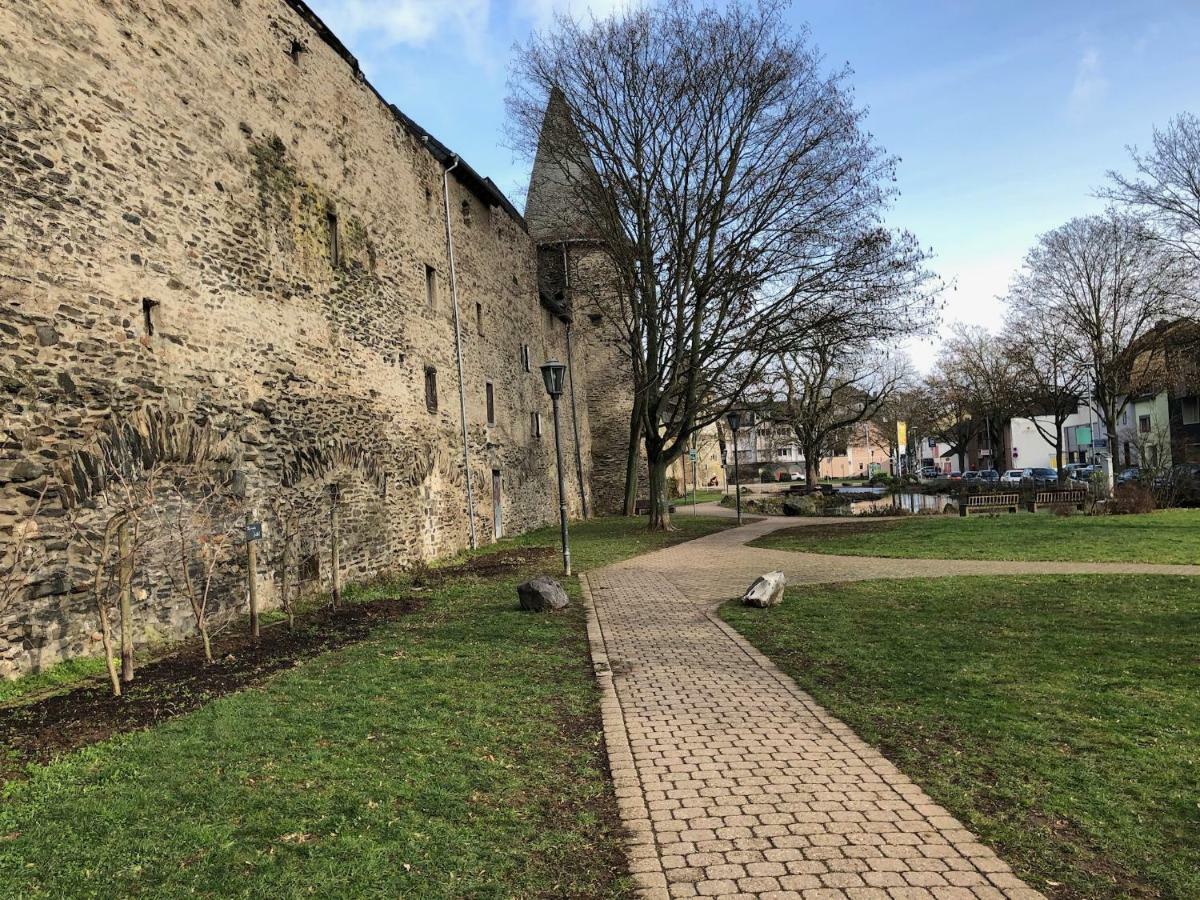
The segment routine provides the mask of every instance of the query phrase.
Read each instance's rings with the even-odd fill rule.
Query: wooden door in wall
[[[502,482],[501,471],[497,469],[492,469],[493,520],[494,539],[500,539],[503,535],[502,504]]]

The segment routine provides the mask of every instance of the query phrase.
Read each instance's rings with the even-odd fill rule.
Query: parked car
[[[1047,485],[1056,484],[1058,480],[1058,473],[1055,469],[1043,467],[1035,467],[1029,470],[1030,476],[1037,485]]]
[[[958,480],[962,480],[963,476],[961,472],[955,472],[951,471],[946,477],[950,480],[954,481]]]
[[[941,470],[934,466],[925,466],[920,471],[920,477],[927,479],[934,479],[942,476]]]
[[[978,481],[996,485],[999,482],[1000,476],[996,470],[992,469],[983,470],[978,473]]]
[[[1069,478],[1079,481],[1089,481],[1097,470],[1098,472],[1098,467],[1094,465],[1076,465],[1067,472]]]
[[[1000,483],[1010,485],[1019,485],[1028,472],[1032,471],[1028,469],[1009,469],[999,477]]]
[[[961,478],[963,482],[974,482],[979,480],[980,474],[977,470],[969,470],[966,472],[962,473]]]
[[[1116,476],[1116,484],[1121,485],[1139,481],[1142,472],[1138,466],[1132,466],[1124,469]]]

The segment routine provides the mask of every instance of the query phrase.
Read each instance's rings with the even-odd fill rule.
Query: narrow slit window
[[[340,247],[338,225],[338,217],[336,212],[332,207],[326,209],[326,220],[328,232],[328,248],[331,266],[335,268],[339,266],[340,260]]]
[[[153,336],[155,329],[155,309],[159,306],[158,302],[149,298],[143,298],[142,303],[143,321],[145,334],[148,336]]]
[[[530,349],[528,344],[521,344],[521,360],[523,369],[526,373],[531,371],[531,362]]]
[[[542,437],[542,424],[540,411],[531,413],[531,436],[536,439]]]
[[[483,325],[483,311],[481,303],[477,302],[475,305],[476,309],[476,315],[477,331],[478,335],[483,336],[484,332]]]
[[[437,375],[436,368],[432,367],[425,367],[425,396],[427,408],[429,412],[436,412],[438,408],[437,381]]]
[[[494,385],[489,381],[486,385],[486,403],[487,423],[490,425],[496,425],[495,408],[495,400]]]
[[[428,309],[433,310],[436,305],[436,271],[431,265],[425,265],[425,286]]]

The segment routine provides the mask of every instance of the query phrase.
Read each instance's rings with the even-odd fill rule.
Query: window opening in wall
[[[481,336],[484,334],[483,327],[483,312],[481,303],[477,302],[475,305],[476,311],[477,333]]]
[[[588,318],[589,322],[593,325],[599,325],[602,319],[601,314],[597,313],[589,313]]]
[[[485,387],[486,393],[486,401],[487,423],[494,426],[496,422],[495,411],[495,402],[494,387],[491,382],[487,382]]]
[[[431,265],[425,265],[425,284],[427,300],[427,304],[430,310],[435,309],[436,299],[436,271]]]
[[[530,349],[528,344],[521,344],[521,360],[524,372],[531,372],[531,362]]]
[[[471,223],[471,208],[469,200],[464,199],[461,204],[461,213],[463,221],[469,226]]]
[[[542,435],[541,413],[536,411],[531,414],[531,433],[533,438],[540,438]]]
[[[307,51],[307,46],[301,41],[293,37],[291,38],[288,53],[293,63],[298,64],[299,60],[301,54]]]
[[[159,302],[149,298],[143,298],[142,303],[143,320],[145,335],[150,336],[154,335],[155,325],[155,315],[154,310],[159,306]]]
[[[1200,424],[1200,397],[1196,396],[1186,397],[1181,400],[1181,416],[1183,425],[1193,425]]]
[[[1140,433],[1147,434],[1151,432],[1151,417],[1148,415],[1143,415],[1138,417],[1138,429]]]
[[[425,394],[427,409],[431,412],[436,412],[438,408],[437,383],[437,375],[436,368],[429,366],[424,369],[425,375]]]
[[[339,264],[340,260],[340,252],[338,226],[338,217],[336,211],[331,207],[327,207],[326,212],[326,219],[328,231],[328,247],[331,265],[336,268]]]

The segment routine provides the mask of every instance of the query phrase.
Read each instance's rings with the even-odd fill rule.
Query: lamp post
[[[566,366],[556,360],[549,360],[540,367],[546,388],[551,398],[552,402],[560,513],[560,523],[564,570],[566,577],[571,575],[567,504],[566,503],[562,453],[559,424],[559,401],[564,389]]]
[[[738,525],[742,525],[742,519],[740,499],[740,482],[738,441],[737,437],[741,422],[741,413],[737,410],[729,410],[726,415],[727,422],[733,435],[735,470],[735,485],[737,520]]]

